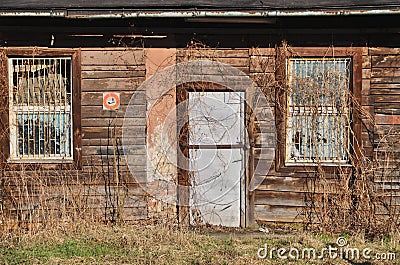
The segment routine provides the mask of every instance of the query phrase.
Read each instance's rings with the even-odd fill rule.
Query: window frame
[[[313,170],[319,166],[330,168],[339,166],[344,167],[351,167],[353,161],[361,157],[361,118],[353,106],[360,105],[361,101],[362,77],[362,48],[354,47],[325,48],[313,47],[301,47],[297,48],[292,48],[288,51],[279,47],[277,54],[277,62],[276,79],[278,83],[278,89],[276,89],[276,97],[277,103],[275,107],[275,113],[277,133],[276,164],[276,170],[280,170],[284,168],[288,168],[306,170]],[[290,58],[314,58],[318,59],[329,58],[341,58],[349,58],[351,61],[350,78],[350,93],[352,93],[354,100],[351,100],[349,106],[350,114],[350,124],[351,128],[349,137],[350,151],[348,155],[348,163],[338,162],[323,162],[319,163],[311,162],[287,162],[287,139],[288,103],[288,80],[289,75],[287,67]]]
[[[286,147],[285,158],[285,165],[301,165],[318,164],[309,158],[302,158],[297,161],[294,159],[290,159],[290,154],[289,150],[291,141],[289,139],[290,136],[293,136],[293,132],[290,132],[289,127],[290,121],[294,122],[294,119],[290,119],[291,114],[291,108],[302,108],[291,101],[292,94],[294,93],[293,88],[289,86],[294,77],[291,74],[291,61],[296,60],[300,60],[306,62],[314,61],[321,62],[328,61],[326,62],[331,62],[335,60],[342,61],[347,61],[345,65],[348,65],[348,79],[346,83],[346,90],[351,91],[352,73],[351,69],[353,69],[352,63],[352,59],[349,57],[306,57],[308,58],[300,57],[291,57],[286,60],[288,85],[288,91],[291,91],[287,94],[286,101],[287,101],[286,105],[288,106],[286,110],[286,126],[285,126],[287,134],[285,140]],[[349,158],[346,152],[346,159],[342,159],[336,160],[331,158],[329,159],[321,159],[320,163],[327,164],[338,164],[345,165],[349,164]],[[331,116],[328,114],[337,114],[332,106],[322,104],[321,108],[327,107],[326,112],[320,115],[322,116]],[[346,139],[346,143],[347,147],[344,149],[349,149],[350,147],[349,137],[351,132],[349,129],[344,129],[343,132],[344,139]],[[351,112],[350,106],[346,104],[345,109],[344,115],[350,118]],[[313,117],[309,114],[305,114],[308,111],[302,110],[298,112],[304,114],[303,116],[308,117]],[[312,106],[311,105],[304,108],[308,110],[310,114]],[[350,99],[347,97],[346,102],[350,103]],[[323,134],[322,137],[326,137]],[[339,134],[336,135],[340,136]]]
[[[5,96],[1,97],[1,105],[6,106],[1,112],[2,132],[0,136],[1,148],[2,155],[1,157],[2,163],[12,170],[17,170],[23,167],[35,168],[70,169],[80,169],[82,166],[82,147],[81,124],[81,62],[79,49],[61,49],[39,48],[6,48],[2,50],[5,55],[2,59],[2,76],[6,84],[3,84],[3,93]],[[71,149],[71,153],[72,157],[64,159],[62,158],[47,159],[37,158],[29,159],[25,158],[21,159],[11,157],[11,134],[10,121],[9,98],[10,89],[9,85],[10,80],[9,76],[10,72],[9,64],[9,60],[16,57],[21,58],[50,57],[48,58],[61,57],[67,57],[71,58],[71,80],[72,78],[71,105],[72,110],[71,117],[72,127],[71,138],[72,142]]]

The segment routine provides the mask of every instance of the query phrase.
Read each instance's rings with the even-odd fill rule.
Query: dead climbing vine
[[[393,137],[393,131],[380,133],[374,122],[374,117],[360,104],[360,98],[356,97],[351,89],[338,89],[339,72],[325,70],[326,75],[313,84],[313,78],[309,76],[292,77],[292,84],[298,82],[300,95],[295,95],[312,104],[309,114],[314,123],[308,124],[311,136],[304,135],[304,128],[297,128],[300,135],[292,135],[292,137],[301,136],[300,140],[294,142],[300,144],[301,139],[313,149],[323,145],[326,138],[316,133],[322,131],[328,132],[334,128],[321,128],[320,124],[326,125],[322,119],[330,119],[321,110],[327,95],[331,95],[332,102],[327,102],[334,108],[338,122],[334,123],[336,128],[342,126],[348,130],[348,138],[337,144],[333,151],[347,157],[346,161],[333,163],[333,166],[326,166],[323,157],[319,157],[320,149],[313,158],[313,167],[302,166],[299,170],[306,178],[306,192],[304,200],[305,205],[304,210],[298,213],[303,217],[306,227],[317,228],[325,232],[345,233],[362,233],[368,236],[379,236],[383,234],[398,232],[399,213],[395,196],[397,189],[393,186],[398,175],[399,163],[396,151],[399,145],[399,141]],[[280,68],[287,67],[288,58],[303,58],[294,49],[283,42],[281,47],[277,47],[277,57],[286,64]],[[279,84],[277,88],[279,94],[287,96],[293,88],[287,82]],[[354,118],[361,123],[362,134],[369,136],[362,139],[358,138]],[[287,108],[281,102],[274,102],[279,113],[287,113]],[[372,153],[363,148],[366,139],[376,151]],[[335,47],[329,47],[326,54],[334,54]],[[337,94],[343,98],[342,102],[348,106],[340,105]],[[348,81],[350,85],[353,77],[350,72]],[[338,118],[346,111],[345,119]],[[329,60],[335,57],[327,56],[323,58]],[[270,87],[269,83],[260,85]],[[352,70],[350,62],[348,71]],[[322,93],[318,93],[319,89]]]

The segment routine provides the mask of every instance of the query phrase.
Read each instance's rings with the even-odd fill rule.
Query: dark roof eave
[[[52,17],[75,18],[100,19],[113,18],[177,18],[210,17],[279,17],[302,16],[336,16],[359,15],[389,15],[400,14],[400,7],[395,8],[379,9],[346,9],[298,10],[242,10],[238,11],[230,10],[200,10],[196,9],[178,10],[140,10],[118,9],[58,9],[36,10],[0,10],[0,17]]]

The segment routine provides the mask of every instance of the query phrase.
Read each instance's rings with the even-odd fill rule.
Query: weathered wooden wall
[[[295,220],[298,215],[302,212],[302,209],[305,205],[304,201],[305,181],[304,174],[291,172],[276,172],[276,163],[273,163],[263,182],[258,188],[255,193],[254,202],[254,219],[257,221],[275,221],[290,222]],[[274,48],[260,48],[258,49],[251,49],[250,58],[250,75],[257,84],[262,88],[265,93],[270,105],[273,110],[275,109],[275,97],[276,81],[275,77],[279,62],[276,59],[278,51]],[[255,156],[256,161],[261,164],[266,164],[266,158],[258,156],[256,151]],[[274,151],[268,158],[275,157]],[[265,142],[268,139],[260,139]]]
[[[123,209],[122,218],[126,220],[144,219],[148,217],[148,203],[146,194],[135,179],[145,178],[147,173],[143,169],[147,166],[143,155],[146,149],[146,91],[140,91],[144,95],[135,106],[135,111],[129,117],[135,125],[131,128],[136,140],[138,158],[136,167],[130,172],[124,159],[121,144],[122,125],[126,107],[131,97],[146,79],[146,54],[144,49],[115,48],[105,49],[81,49],[82,89],[81,113],[82,135],[82,156],[83,168],[69,175],[84,179],[80,184],[84,194],[97,214],[108,216],[111,208],[105,208],[110,197],[117,193],[116,180],[117,165],[123,197],[122,202]],[[362,117],[362,151],[369,160],[381,166],[376,170],[375,179],[377,185],[391,192],[397,206],[400,194],[400,182],[398,165],[400,150],[400,74],[400,48],[362,48],[362,79],[361,102],[364,113]],[[292,222],[301,221],[307,207],[307,196],[315,187],[311,180],[314,172],[289,168],[278,168],[274,163],[261,184],[254,193],[250,194],[248,209],[256,222]],[[247,74],[263,89],[270,104],[275,104],[276,71],[279,66],[276,59],[278,51],[274,48],[250,49],[176,49],[176,62],[198,59],[212,59],[235,67]],[[121,110],[111,112],[102,109],[102,94],[109,91],[121,92]],[[254,147],[254,160],[262,165],[273,153],[265,157],[260,157],[256,139]],[[15,184],[11,183],[2,190],[11,190]],[[259,120],[257,126],[265,126],[265,121]],[[42,187],[50,187],[52,183],[46,182]],[[255,138],[265,137],[256,133]],[[36,180],[31,177],[27,182]],[[14,204],[9,202],[10,208]]]
[[[136,180],[145,176],[145,161],[141,156],[145,149],[146,115],[146,101],[144,93],[135,91],[145,79],[145,57],[143,49],[83,49],[81,54],[82,82],[82,118],[82,155],[84,172],[94,172],[98,174],[97,179],[93,184],[97,186],[93,195],[99,197],[99,206],[104,209],[106,196],[104,186],[104,180],[109,179],[111,190],[116,187],[116,171],[120,180],[121,197],[119,199],[124,209],[122,219],[127,220],[147,217],[147,206],[145,193],[139,185]],[[136,146],[142,146],[138,151],[137,168],[132,168],[132,176],[130,173],[124,158],[121,141],[122,135],[122,126],[125,114],[125,110],[134,92],[141,95],[142,102],[136,105],[135,111],[127,117],[134,126],[130,126],[131,133],[136,136]],[[102,109],[103,92],[119,92],[121,97],[120,109],[116,111],[108,111]],[[118,191],[114,190],[113,195]]]
[[[391,211],[395,214],[398,214],[400,206],[400,171],[399,167],[400,155],[400,74],[399,70],[400,64],[400,50],[397,48],[369,48],[369,55],[371,68],[370,89],[370,103],[374,113],[375,127],[373,133],[373,155],[377,165],[375,175],[375,180],[379,188],[390,193],[390,196],[382,199],[391,209],[384,207],[380,212],[385,214]]]

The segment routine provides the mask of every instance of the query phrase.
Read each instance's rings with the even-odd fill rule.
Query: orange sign
[[[120,93],[108,92],[107,93],[103,93],[103,110],[115,110],[119,109],[120,103]]]

